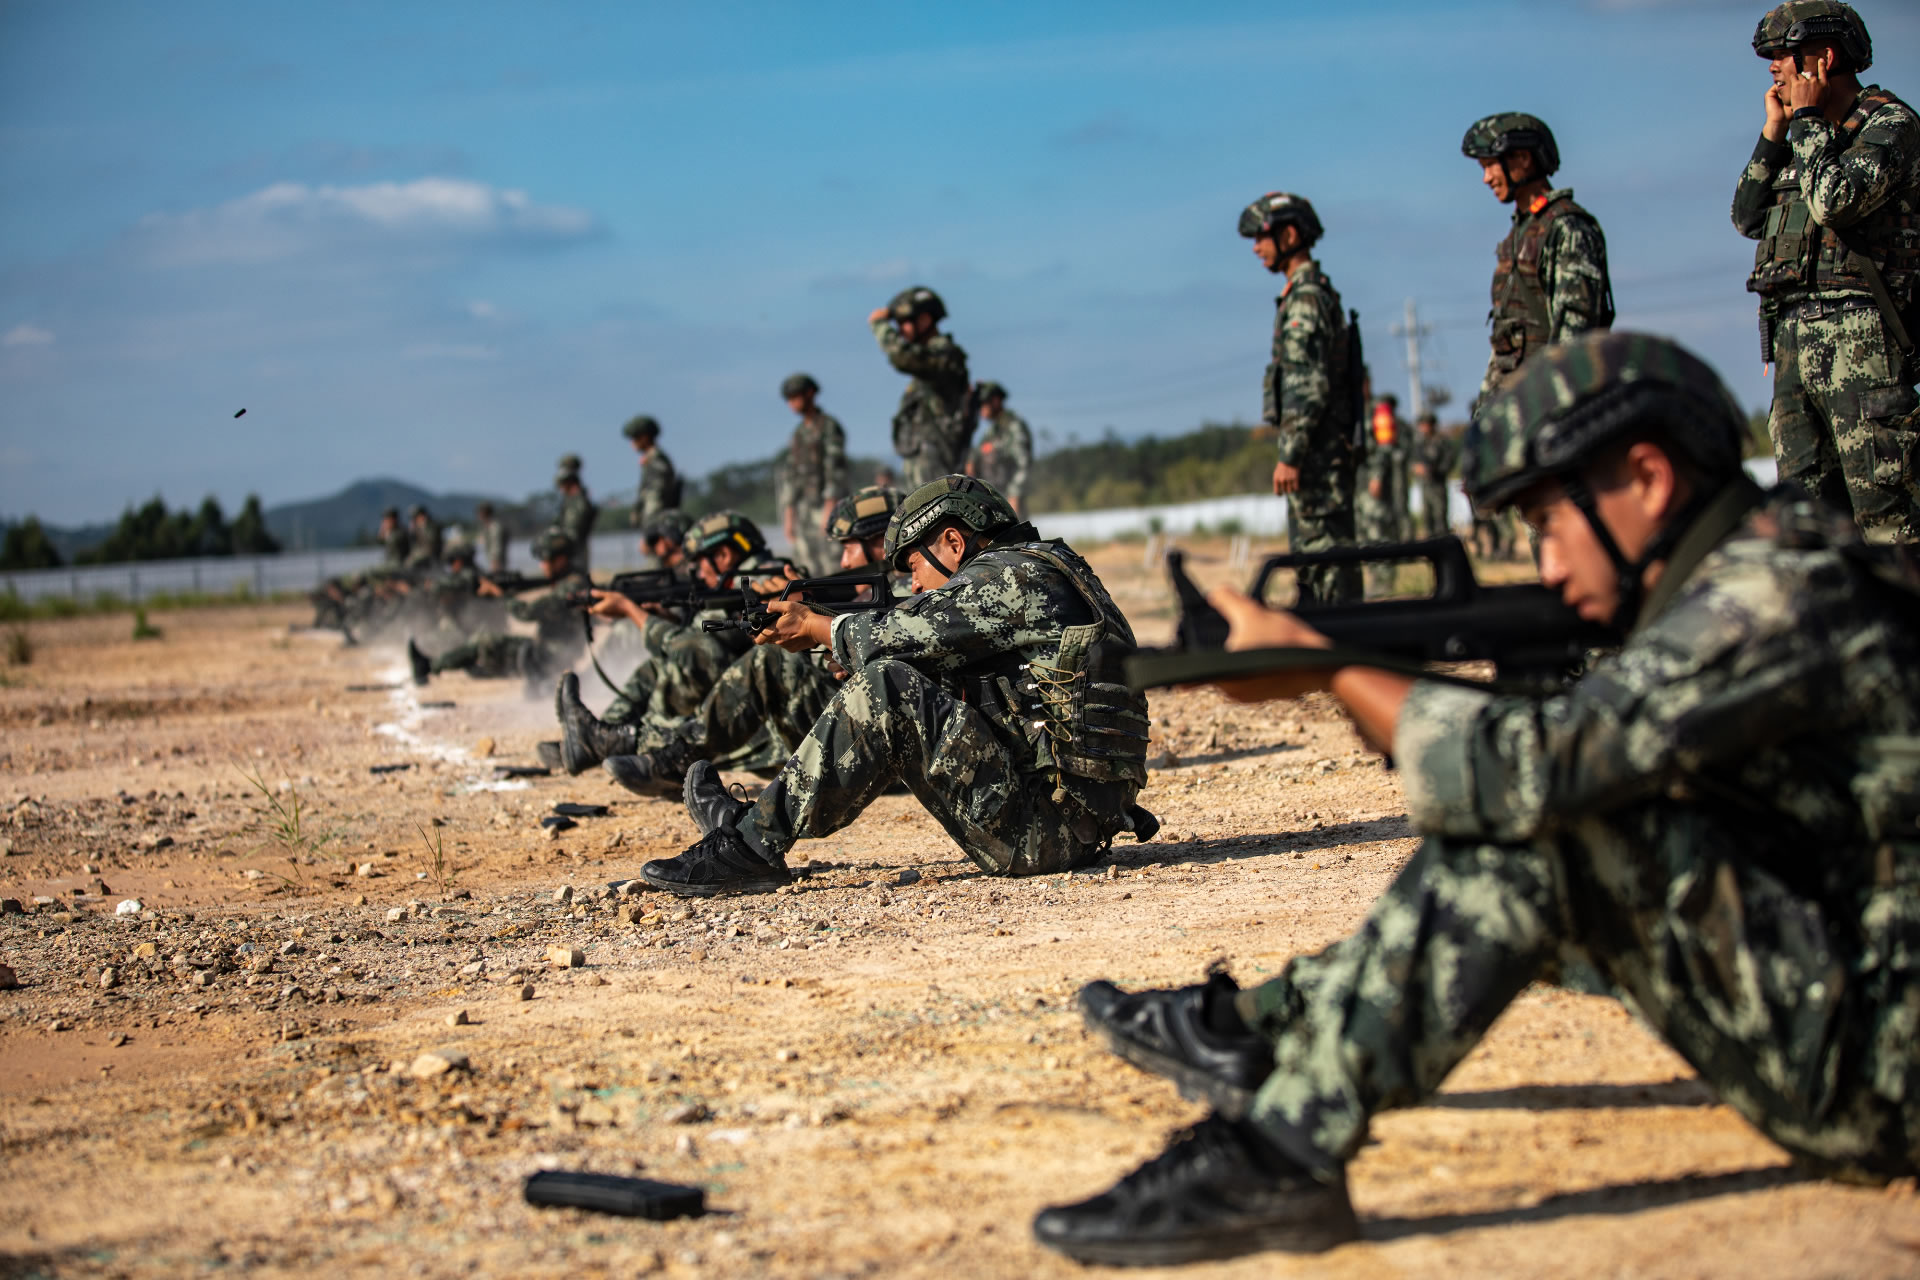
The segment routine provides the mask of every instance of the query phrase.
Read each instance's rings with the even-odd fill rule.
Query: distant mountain
[[[385,507],[398,508],[403,519],[412,505],[424,505],[438,522],[471,524],[475,505],[489,499],[502,513],[517,505],[509,500],[480,494],[456,493],[436,495],[411,484],[388,477],[356,481],[337,493],[328,497],[270,507],[265,513],[268,528],[287,550],[349,546],[376,530]]]

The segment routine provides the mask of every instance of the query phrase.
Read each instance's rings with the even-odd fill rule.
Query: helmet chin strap
[[[1595,497],[1583,476],[1570,474],[1559,477],[1563,493],[1583,514],[1596,539],[1615,567],[1617,575],[1617,605],[1608,626],[1622,636],[1632,631],[1645,598],[1645,571],[1654,563],[1668,557],[1705,502],[1699,495],[1694,496],[1651,538],[1637,560],[1628,561],[1599,512]]]
[[[919,546],[919,552],[924,559],[940,570],[944,578],[950,579],[965,562],[974,549],[970,538],[963,535],[963,549],[959,562],[951,569],[932,552],[932,540]]]

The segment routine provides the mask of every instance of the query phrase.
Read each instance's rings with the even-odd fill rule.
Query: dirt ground
[[[0,959],[19,980],[0,1002],[0,1274],[520,1275],[1067,1276],[1081,1270],[1032,1244],[1028,1223],[1041,1206],[1098,1192],[1199,1114],[1167,1085],[1115,1061],[1083,1033],[1071,997],[1096,976],[1130,985],[1192,982],[1216,959],[1247,983],[1349,931],[1414,848],[1397,781],[1326,705],[1233,708],[1208,692],[1154,698],[1159,765],[1143,798],[1165,829],[1089,872],[1021,882],[983,879],[909,796],[885,796],[851,829],[802,849],[801,879],[781,894],[692,904],[608,887],[695,837],[678,805],[622,793],[600,775],[498,779],[554,730],[549,699],[525,699],[516,683],[443,678],[415,696],[398,653],[299,630],[304,607],[160,613],[160,638],[134,643],[124,615],[30,624],[34,657],[0,688],[0,894],[26,908],[0,916]],[[1920,1202],[1910,1185],[1868,1189],[1804,1180],[1613,1002],[1535,986],[1523,995],[1429,1106],[1384,1116],[1351,1175],[1364,1241],[1310,1259],[1268,1255],[1184,1270],[1190,1276],[1894,1277],[1920,1275]],[[521,1180],[549,1167],[633,1173],[705,1186],[712,1213],[667,1225],[527,1207]],[[1163,589],[1124,545],[1095,557],[1148,641],[1167,634]],[[561,800],[610,806],[554,836],[539,822]]]

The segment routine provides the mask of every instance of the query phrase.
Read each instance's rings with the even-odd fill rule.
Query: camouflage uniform
[[[1096,860],[1118,832],[1134,827],[1133,799],[1145,781],[1145,701],[1110,682],[1135,643],[1128,625],[1092,570],[1061,542],[997,541],[972,557],[943,585],[883,613],[859,613],[836,618],[832,630],[832,657],[850,673],[774,781],[739,822],[739,834],[759,856],[780,863],[794,841],[839,831],[895,780],[912,791],[975,863],[989,873],[1011,876],[1060,871]],[[1101,672],[1059,681],[1058,674],[1099,649],[1107,683],[1089,683],[1083,695],[1091,743],[1056,737],[1067,711],[1064,685],[1103,680]],[[1031,526],[1015,525],[1005,532],[1015,539],[1033,537]]]
[[[477,678],[501,678],[518,675],[534,680],[571,665],[585,648],[585,635],[580,612],[567,603],[568,596],[591,588],[591,581],[583,572],[573,571],[555,583],[549,593],[530,599],[514,599],[506,608],[513,619],[535,624],[536,634],[531,637],[486,631],[432,659],[431,670],[435,674],[460,669]]]
[[[1003,404],[997,414],[985,422],[984,432],[973,452],[973,473],[992,484],[1010,499],[1019,504],[1024,503],[1033,458],[1033,441],[1031,429],[1021,417]]]
[[[441,526],[430,518],[414,523],[409,548],[404,563],[406,569],[428,575],[439,568],[443,558],[443,540]]]
[[[969,404],[970,381],[966,353],[951,337],[938,332],[919,342],[907,342],[888,319],[872,321],[872,333],[894,369],[911,377],[893,420],[892,445],[904,461],[905,483],[908,489],[962,469],[972,433]]]
[[[564,497],[553,527],[566,535],[575,546],[581,572],[588,572],[590,567],[589,541],[598,511],[583,487],[579,492]]]
[[[727,667],[692,714],[674,723],[654,719],[640,725],[635,752],[655,752],[676,740],[692,748],[694,754],[725,767],[763,770],[780,766],[792,756],[828,706],[839,685],[823,663],[812,657],[761,644]]]
[[[649,619],[642,634],[652,654],[629,675],[615,699],[598,717],[604,724],[671,725],[695,713],[723,673],[744,654],[752,639],[739,631],[706,632],[703,621],[725,619],[734,607],[718,604],[695,615],[684,626],[661,618]],[[763,552],[745,557],[739,568],[751,569],[777,563],[777,559]]]
[[[794,508],[795,556],[814,576],[834,573],[838,567],[838,545],[829,539],[824,531],[825,508],[846,493],[845,431],[837,419],[817,409],[811,418],[801,418],[791,438],[781,475],[781,505]]]
[[[683,487],[674,465],[666,453],[656,445],[650,457],[642,464],[633,517],[634,526],[643,528],[665,512],[681,507]]]
[[[1476,406],[1514,375],[1529,353],[1592,330],[1610,328],[1614,315],[1604,234],[1593,216],[1574,202],[1571,187],[1551,190],[1528,208],[1515,207],[1512,228],[1497,248],[1489,322],[1492,328],[1490,357]]]
[[[1731,218],[1743,235],[1761,241],[1749,289],[1761,295],[1762,359],[1775,363],[1770,433],[1781,480],[1796,482],[1823,501],[1852,514],[1870,541],[1912,541],[1920,536],[1920,427],[1915,414],[1920,362],[1901,354],[1856,259],[1862,256],[1878,264],[1895,306],[1916,317],[1913,300],[1920,281],[1920,120],[1911,107],[1874,86],[1864,87],[1840,127],[1814,117],[1792,119],[1783,143],[1761,138],[1736,187]]]
[[[1427,436],[1416,431],[1412,446],[1413,462],[1425,469],[1425,475],[1416,477],[1421,499],[1422,536],[1433,537],[1450,533],[1448,480],[1455,466],[1458,452],[1458,441],[1437,431]]]
[[[504,523],[496,518],[480,522],[479,529],[480,551],[489,572],[501,572],[506,570],[508,554],[508,536]]]
[[[1300,470],[1299,487],[1288,499],[1289,546],[1293,552],[1318,552],[1355,542],[1353,423],[1351,405],[1351,340],[1340,298],[1316,260],[1309,259],[1292,270],[1277,306],[1272,358],[1264,384],[1263,421],[1279,429],[1279,460]],[[1327,604],[1357,599],[1363,594],[1359,566],[1303,570],[1299,575],[1299,601]]]

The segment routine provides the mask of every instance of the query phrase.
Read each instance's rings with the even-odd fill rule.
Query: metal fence
[[[26,602],[57,597],[87,602],[105,595],[135,602],[161,595],[252,593],[256,597],[311,590],[331,577],[357,573],[380,563],[379,548],[353,548],[262,556],[200,558],[6,573],[0,576],[0,593],[10,591]],[[1280,536],[1286,529],[1286,500],[1261,493],[1185,503],[1038,515],[1033,518],[1042,535],[1084,544],[1147,534],[1184,535],[1207,532],[1263,537]],[[596,534],[591,540],[591,563],[597,572],[642,568],[643,555],[633,532]],[[510,544],[509,567],[526,572],[538,571],[525,539]],[[1462,528],[1471,516],[1464,494],[1455,486],[1450,496],[1450,521]],[[1757,481],[1768,486],[1775,480],[1773,459],[1753,459],[1746,466]],[[779,530],[770,530],[769,542],[777,552],[787,550]]]

